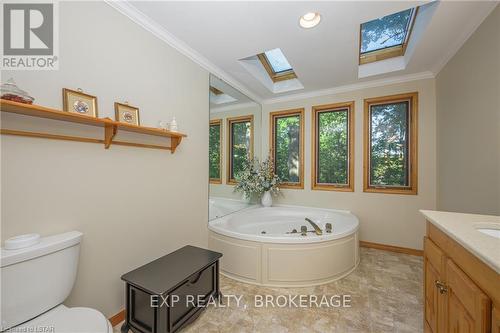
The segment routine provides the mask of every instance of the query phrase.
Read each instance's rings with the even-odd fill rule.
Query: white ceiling
[[[358,80],[359,24],[364,22],[425,3],[425,1],[318,2],[313,1],[237,2],[190,2],[136,1],[127,3],[126,10],[119,9],[133,19],[143,21],[141,24],[186,54],[199,63],[251,97],[260,101],[269,102],[283,95],[312,94],[317,91],[341,87],[367,81],[416,75],[435,75],[494,8],[498,2],[487,1],[439,2],[432,18],[422,36],[405,70]],[[299,91],[280,94],[275,94],[268,90],[241,65],[238,60],[277,47],[282,49],[305,88]],[[322,22],[314,29],[301,29],[298,24],[299,17],[310,10],[322,14]]]

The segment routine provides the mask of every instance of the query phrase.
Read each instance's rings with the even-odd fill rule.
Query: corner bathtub
[[[209,221],[210,221],[216,218],[219,218],[251,206],[249,203],[239,200],[217,197],[211,197],[209,200]]]
[[[292,206],[279,206],[266,208],[258,206],[253,206],[209,222],[209,248],[224,254],[221,260],[221,272],[228,277],[244,282],[268,286],[285,286],[292,287],[317,285],[330,282],[345,276],[354,270],[359,262],[358,228],[359,224],[357,217],[347,211],[332,210]],[[312,232],[313,228],[305,219],[306,217],[315,222],[323,231],[323,235],[319,236]],[[334,229],[331,233],[325,233],[325,223],[331,223]],[[300,226],[306,226],[309,231],[306,236],[301,236]],[[290,233],[295,228],[299,233]]]

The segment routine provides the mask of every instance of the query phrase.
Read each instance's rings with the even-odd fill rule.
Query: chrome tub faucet
[[[310,219],[309,218],[305,218],[306,221],[311,224],[311,225],[314,229],[314,232],[319,236],[323,234],[322,230],[321,230],[317,224]]]

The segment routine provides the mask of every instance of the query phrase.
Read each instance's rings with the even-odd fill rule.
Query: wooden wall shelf
[[[1,112],[12,113],[36,117],[81,124],[100,127],[104,128],[104,134],[103,139],[89,138],[54,134],[12,130],[2,128],[0,133],[6,135],[12,135],[43,138],[60,140],[84,142],[103,144],[106,150],[112,145],[132,146],[145,148],[170,150],[173,154],[183,138],[188,136],[182,133],[167,131],[160,129],[149,127],[139,126],[118,122],[108,118],[96,118],[63,111],[36,105],[31,105],[5,100],[0,100]],[[130,142],[116,141],[114,139],[118,131],[132,132],[150,136],[164,137],[170,139],[170,146]]]

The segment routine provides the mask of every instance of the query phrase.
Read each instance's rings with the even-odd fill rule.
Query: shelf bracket
[[[173,154],[175,151],[177,147],[180,143],[182,139],[182,137],[171,137],[171,153]]]
[[[105,149],[107,149],[110,147],[111,143],[117,132],[117,128],[115,125],[106,123],[105,125],[104,142]]]

